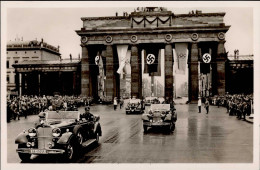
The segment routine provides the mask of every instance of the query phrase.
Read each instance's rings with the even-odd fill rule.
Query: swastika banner
[[[202,49],[202,54],[199,55],[201,55],[200,58],[200,73],[201,73],[205,74],[210,73],[210,64],[212,61],[211,52],[212,54],[211,49]]]
[[[161,61],[161,51],[158,47],[154,46],[148,46],[144,51],[144,73],[149,73],[149,75],[153,74],[153,76],[161,76],[161,65],[160,67]]]

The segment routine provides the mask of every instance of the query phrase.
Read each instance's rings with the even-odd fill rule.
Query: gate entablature
[[[230,26],[226,26],[223,20],[225,13],[207,13],[185,14],[174,14],[170,11],[154,11],[140,10],[142,11],[133,12],[128,16],[95,17],[87,17],[81,18],[83,22],[83,29],[76,31],[78,35],[82,37],[86,44],[103,44],[108,42],[114,44],[127,44],[131,43],[135,41],[139,43],[147,43],[152,41],[156,43],[163,43],[166,36],[171,34],[172,38],[172,42],[179,42],[183,41],[187,42],[192,41],[193,33],[197,33],[200,41],[218,41],[219,37],[223,37],[228,30]]]

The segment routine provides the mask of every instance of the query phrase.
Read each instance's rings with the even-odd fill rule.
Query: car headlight
[[[53,138],[54,137],[56,137],[60,136],[61,132],[60,128],[54,128],[52,131]]]
[[[36,130],[35,128],[30,128],[29,130],[28,128],[28,133],[30,137],[35,137],[37,135]]]

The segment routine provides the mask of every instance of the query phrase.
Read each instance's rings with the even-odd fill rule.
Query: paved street
[[[238,120],[233,116],[229,116],[225,113],[226,109],[221,107],[211,106],[209,115],[206,115],[203,107],[202,113],[198,113],[196,104],[189,105],[176,105],[178,116],[178,120],[176,124],[176,130],[172,133],[165,133],[157,129],[149,129],[148,133],[144,133],[142,125],[141,115],[126,115],[124,109],[114,111],[112,106],[107,106],[101,105],[91,106],[91,112],[95,114],[99,114],[101,118],[100,122],[102,127],[103,135],[100,139],[100,144],[97,146],[91,146],[84,149],[78,156],[77,163],[251,163],[253,159],[253,124],[244,121]],[[38,117],[34,115],[29,117],[25,120],[23,116],[20,121],[13,121],[7,124],[8,132],[8,163],[16,163],[21,162],[15,151],[17,147],[14,143],[15,138],[22,130],[33,126],[34,122],[38,121]],[[49,162],[59,162],[59,160],[50,158],[45,159],[42,157],[32,156],[32,162],[38,162],[42,163]],[[83,107],[79,110],[83,112]]]

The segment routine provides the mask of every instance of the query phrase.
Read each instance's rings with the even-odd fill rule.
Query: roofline
[[[130,19],[131,17],[140,16],[154,16],[158,15],[162,16],[165,15],[169,16],[170,15],[177,18],[178,17],[194,17],[203,16],[201,17],[208,16],[225,16],[226,13],[224,12],[208,13],[204,13],[186,14],[175,14],[171,11],[162,11],[158,12],[133,12],[128,16],[115,16],[97,17],[81,17],[82,22],[83,21],[100,20],[107,20],[124,19]]]
[[[220,31],[227,32],[231,26],[227,25],[229,26],[215,27],[217,26],[210,26],[184,27],[175,27],[157,28],[135,28],[119,29],[115,29],[109,30],[105,29],[93,30],[75,30],[75,32],[79,35],[83,35],[92,34],[90,35],[97,34],[120,34],[120,33],[124,34],[124,33],[128,34],[133,33],[137,34],[142,33],[154,33],[161,32],[159,33],[168,32],[202,32],[211,31],[215,31],[219,30]]]
[[[7,51],[23,51],[28,50],[26,51],[35,50],[44,50],[50,52],[50,53],[55,54],[61,56],[61,53],[60,53],[56,51],[54,51],[44,47],[39,48],[37,47],[7,47]]]
[[[52,66],[63,66],[61,67],[68,66],[79,66],[81,61],[80,61],[76,63],[57,63],[53,64],[47,63],[39,63],[41,64],[37,63],[39,64],[34,63],[36,64],[31,63],[33,64],[28,64],[18,63],[12,64],[12,67],[16,68],[20,67],[24,67],[25,65],[25,67],[40,66],[47,66],[45,65]]]

